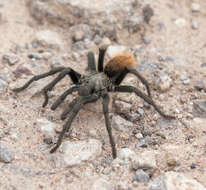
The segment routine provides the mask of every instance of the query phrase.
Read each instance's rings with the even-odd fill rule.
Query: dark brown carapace
[[[104,69],[105,74],[109,77],[113,77],[114,76],[119,72],[120,72],[127,66],[129,66],[135,68],[136,64],[135,60],[133,55],[129,53],[119,53],[108,61]]]

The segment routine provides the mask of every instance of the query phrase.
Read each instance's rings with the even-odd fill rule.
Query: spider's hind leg
[[[96,67],[94,53],[93,52],[89,52],[88,55],[88,68],[90,71],[91,72],[96,72]]]
[[[98,66],[98,72],[103,72],[103,69],[104,57],[108,46],[106,45],[104,45],[100,47],[99,50]]]

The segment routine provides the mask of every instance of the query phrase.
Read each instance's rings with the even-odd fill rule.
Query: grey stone
[[[8,86],[8,83],[5,81],[4,80],[0,79],[0,94],[4,88]]]
[[[89,140],[73,142],[67,141],[62,143],[62,144],[59,149],[60,153],[55,155],[54,160],[56,167],[68,167],[80,164],[85,161],[90,161],[94,159],[101,154],[102,149],[101,147],[102,145],[100,141],[93,139],[89,139]]]
[[[131,166],[134,170],[143,169],[152,169],[157,168],[157,166],[155,156],[155,152],[153,151],[146,151],[144,152],[143,152],[135,156],[132,160]]]
[[[49,133],[53,134],[55,131],[56,125],[53,123],[44,118],[39,118],[41,119],[37,119],[37,124],[39,129],[43,132],[47,134],[48,133]]]
[[[124,148],[120,149],[120,150],[118,154],[118,158],[126,163],[127,163],[134,159],[136,156],[135,152],[134,152],[128,148]]]
[[[194,101],[193,104],[193,114],[196,116],[202,117],[206,117],[206,101],[204,100],[196,100],[198,101]]]
[[[141,17],[135,16],[130,16],[127,18],[126,19],[123,24],[125,28],[127,28],[129,32],[134,33],[140,30],[142,26],[143,22],[143,19]]]
[[[9,163],[14,159],[14,155],[13,151],[12,151],[6,147],[4,145],[0,144],[0,162]]]
[[[42,58],[41,54],[37,53],[30,53],[29,52],[28,57],[34,61],[37,60],[41,60]]]
[[[152,8],[151,8],[149,4],[148,3],[145,7],[144,6],[142,10],[143,12],[144,20],[148,25],[151,19],[154,14],[154,12]]]
[[[164,180],[164,178],[162,176],[157,178],[148,186],[149,190],[167,190]]]
[[[139,170],[138,171],[137,169],[136,174],[133,178],[134,181],[140,182],[146,184],[148,183],[150,178],[148,174],[141,169]]]
[[[58,33],[48,30],[43,30],[39,31],[35,34],[34,41],[38,42],[38,44],[44,47],[58,49],[60,49],[63,43],[61,39],[61,38]]]
[[[72,44],[72,50],[75,51],[82,51],[86,49],[86,46],[83,41],[79,41],[77,42]]]
[[[148,147],[148,146],[153,144],[153,141],[151,137],[149,136],[144,137],[146,138],[139,139],[141,140],[137,143],[136,143],[135,147],[137,148],[141,147],[144,148]]]
[[[108,182],[109,181],[102,178],[100,178],[96,180],[93,184],[91,190],[114,190],[114,189],[110,183]]]
[[[6,54],[4,54],[2,58],[3,60],[3,62],[10,64],[8,65],[13,65],[17,63],[17,61],[18,63],[20,59],[16,54],[8,53]]]
[[[169,76],[169,75],[165,73],[161,73],[155,81],[155,84],[157,87],[161,92],[165,92],[169,90],[172,84],[172,80]]]
[[[192,20],[192,29],[197,30],[198,30],[199,26],[197,21],[196,20]]]
[[[131,127],[133,127],[134,124],[133,123],[126,120],[120,116],[118,115],[113,115],[111,123],[112,127],[113,128],[119,131],[124,132],[128,131]]]
[[[165,173],[164,180],[166,187],[166,189],[171,190],[169,189],[182,190],[189,190],[187,189],[194,190],[205,190],[206,188],[201,184],[195,180],[191,178],[188,178],[183,174],[171,171],[172,172],[169,172]]]
[[[56,57],[52,59],[49,61],[50,66],[52,69],[55,68],[65,66],[64,63],[63,59],[59,57]]]
[[[86,38],[90,40],[93,38],[93,35],[91,30],[89,26],[90,25],[84,24],[81,24],[73,26],[70,28],[70,32],[72,36],[73,41],[75,42],[84,40]]]

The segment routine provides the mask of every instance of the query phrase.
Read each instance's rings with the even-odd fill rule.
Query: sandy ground
[[[151,3],[155,13],[152,19],[150,26],[146,26],[146,31],[145,36],[151,38],[152,42],[146,46],[144,53],[137,57],[137,61],[141,61],[147,59],[156,61],[165,56],[170,56],[175,61],[167,62],[163,62],[172,79],[172,86],[167,92],[163,93],[163,98],[159,97],[159,91],[152,88],[152,93],[156,102],[163,107],[166,111],[171,113],[175,110],[179,110],[177,121],[173,123],[166,129],[161,127],[161,118],[155,113],[153,109],[145,110],[146,114],[139,124],[136,124],[136,128],[140,127],[143,122],[145,126],[152,126],[151,132],[156,126],[160,133],[167,137],[159,146],[151,146],[146,149],[153,150],[159,151],[156,159],[158,164],[159,172],[156,172],[154,177],[159,175],[163,171],[165,172],[171,170],[165,162],[168,151],[177,160],[179,164],[174,170],[183,173],[195,179],[206,187],[206,159],[205,155],[206,147],[205,141],[206,119],[193,116],[191,112],[193,105],[193,101],[199,99],[206,99],[206,93],[195,90],[194,85],[197,80],[206,80],[206,67],[201,67],[202,63],[206,62],[206,50],[205,46],[206,40],[206,26],[205,17],[206,3],[202,0],[197,1],[201,6],[201,10],[199,14],[193,14],[191,11],[191,5],[192,1],[188,0],[178,1],[162,0],[158,0]],[[43,141],[45,133],[39,129],[37,120],[43,118],[55,123],[59,131],[64,122],[59,119],[59,117],[65,104],[54,112],[49,109],[49,106],[42,108],[43,96],[33,94],[44,86],[50,81],[52,77],[35,83],[32,87],[16,96],[11,90],[12,87],[21,85],[24,81],[28,80],[31,76],[25,75],[17,79],[11,74],[19,64],[12,66],[0,64],[0,72],[7,68],[11,73],[9,87],[2,92],[0,96],[0,129],[2,134],[0,140],[4,144],[15,153],[15,160],[8,164],[0,163],[0,185],[1,189],[84,189],[88,189],[94,180],[102,175],[101,168],[110,168],[109,163],[103,163],[107,159],[111,160],[111,153],[102,113],[90,111],[101,102],[92,105],[81,111],[73,123],[72,140],[82,140],[91,137],[90,131],[95,131],[95,137],[105,144],[101,155],[94,161],[82,164],[78,166],[69,169],[55,167],[53,162],[49,153],[49,149]],[[10,52],[17,53],[20,57],[20,63],[28,62],[27,51],[16,51],[16,45],[23,47],[28,44],[39,29],[49,29],[57,31],[65,39],[70,36],[63,29],[53,26],[38,25],[31,17],[24,1],[12,0],[7,0],[0,8],[0,12],[2,16],[0,23],[0,55]],[[116,140],[118,150],[126,145],[137,153],[143,151],[141,148],[135,149],[136,140],[131,131],[127,134],[120,132],[114,130],[113,134]],[[86,56],[82,56],[79,63],[71,58],[66,64],[79,71],[84,72],[86,67]],[[30,65],[29,68],[33,74],[39,74],[49,69],[49,65],[41,60],[38,65]],[[53,100],[66,89],[66,85],[71,84],[69,80],[65,79],[62,83],[57,86],[52,94],[53,98],[49,103],[50,106]],[[135,34],[128,38],[122,30],[122,37],[121,42],[126,46],[131,47],[139,43],[139,38],[135,41]],[[126,176],[114,173],[106,176],[117,183]],[[184,85],[179,78],[184,71],[190,77],[190,81],[188,85]],[[175,24],[175,20],[183,17],[186,21],[185,26],[179,26]],[[198,22],[199,28],[195,31],[191,26],[194,19]],[[64,49],[55,53],[55,57],[59,54],[66,56],[68,50]],[[70,49],[71,41],[64,42],[64,47]],[[196,163],[196,168],[192,170],[189,165]],[[136,104],[141,104],[142,100],[135,98]],[[147,74],[148,80],[152,83],[152,77]],[[129,173],[128,178],[132,177],[133,173]],[[95,51],[97,52],[98,47],[94,47]],[[66,177],[68,172],[71,177]],[[64,186],[69,183],[68,187]]]

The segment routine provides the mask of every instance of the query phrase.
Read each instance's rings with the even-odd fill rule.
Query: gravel
[[[0,162],[7,163],[13,162],[12,161],[14,158],[14,152],[8,148],[4,146],[4,145],[0,143]]]

